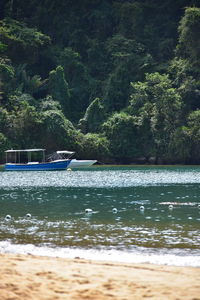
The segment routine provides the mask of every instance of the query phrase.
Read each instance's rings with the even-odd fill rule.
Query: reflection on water
[[[171,254],[189,258],[188,254],[194,258],[190,264],[198,265],[200,240],[199,173],[199,168],[132,168],[102,168],[70,172],[0,172],[0,251],[15,251],[20,245],[36,247],[46,247],[62,253],[63,249],[94,251],[98,250],[125,253],[132,259],[134,255],[150,255]]]
[[[163,168],[143,167],[132,167],[127,168],[123,167],[110,168],[106,167],[100,167],[96,168],[86,169],[84,171],[78,170],[70,172],[66,171],[47,171],[35,172],[37,171],[29,172],[0,172],[1,181],[0,186],[3,187],[61,187],[93,187],[102,188],[109,187],[107,188],[123,187],[164,185],[173,184],[185,184],[196,183],[200,184],[200,177],[199,175],[200,167],[187,168],[175,167],[168,168],[162,167]]]

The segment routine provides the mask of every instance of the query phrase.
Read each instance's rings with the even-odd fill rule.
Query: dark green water
[[[71,257],[78,256],[91,258],[108,259],[127,261],[151,262],[184,265],[200,266],[200,197],[199,193],[200,181],[200,167],[138,167],[100,167],[74,171],[46,172],[0,172],[0,252],[28,252],[47,255],[53,255]],[[9,214],[11,218],[5,218]],[[87,213],[88,208],[91,212]]]

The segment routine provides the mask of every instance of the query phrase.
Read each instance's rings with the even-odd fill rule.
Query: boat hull
[[[93,165],[93,164],[97,162],[97,160],[80,160],[72,159],[68,167],[71,168],[76,168],[89,167]]]
[[[72,160],[63,160],[61,161],[52,162],[40,163],[35,163],[21,164],[9,163],[5,164],[5,170],[8,171],[40,171],[59,170],[65,170],[69,165],[71,161]]]

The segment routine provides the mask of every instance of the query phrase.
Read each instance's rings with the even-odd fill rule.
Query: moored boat
[[[98,161],[96,160],[83,160],[71,159],[70,164],[69,162],[68,168],[76,168],[89,167],[96,163]],[[57,151],[50,156],[50,160],[51,159],[58,161],[62,161],[64,159],[70,159],[75,153],[75,152],[64,150],[60,150],[62,151]]]
[[[68,167],[71,168],[76,168],[89,167],[96,163],[98,161],[96,160],[83,160],[71,159],[71,161]]]
[[[68,159],[45,161],[45,149],[30,149],[14,150],[12,149],[10,150],[5,151],[6,155],[6,162],[3,168],[7,171],[38,171],[57,170],[66,170],[72,160]],[[36,161],[32,161],[31,156],[33,156],[33,153],[38,155],[34,155],[40,160]],[[23,156],[23,161],[21,157],[21,156]]]

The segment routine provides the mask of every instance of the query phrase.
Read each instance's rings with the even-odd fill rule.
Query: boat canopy
[[[10,150],[6,150],[5,153],[9,153],[22,152],[31,152],[40,151],[44,151],[47,149],[28,149],[16,150],[12,149]]]
[[[14,159],[14,163],[21,163],[21,156],[24,156],[24,152],[26,157],[27,157],[28,163],[31,162],[31,155],[35,155],[37,154],[32,152],[40,152],[40,156],[42,152],[42,160],[44,163],[45,159],[45,150],[47,149],[41,149],[35,148],[37,149],[13,149],[7,150],[5,151],[6,159],[6,163],[8,163],[8,157],[9,159],[12,163]]]
[[[71,155],[75,153],[75,152],[64,150],[60,151],[56,151],[57,154],[66,154]]]

